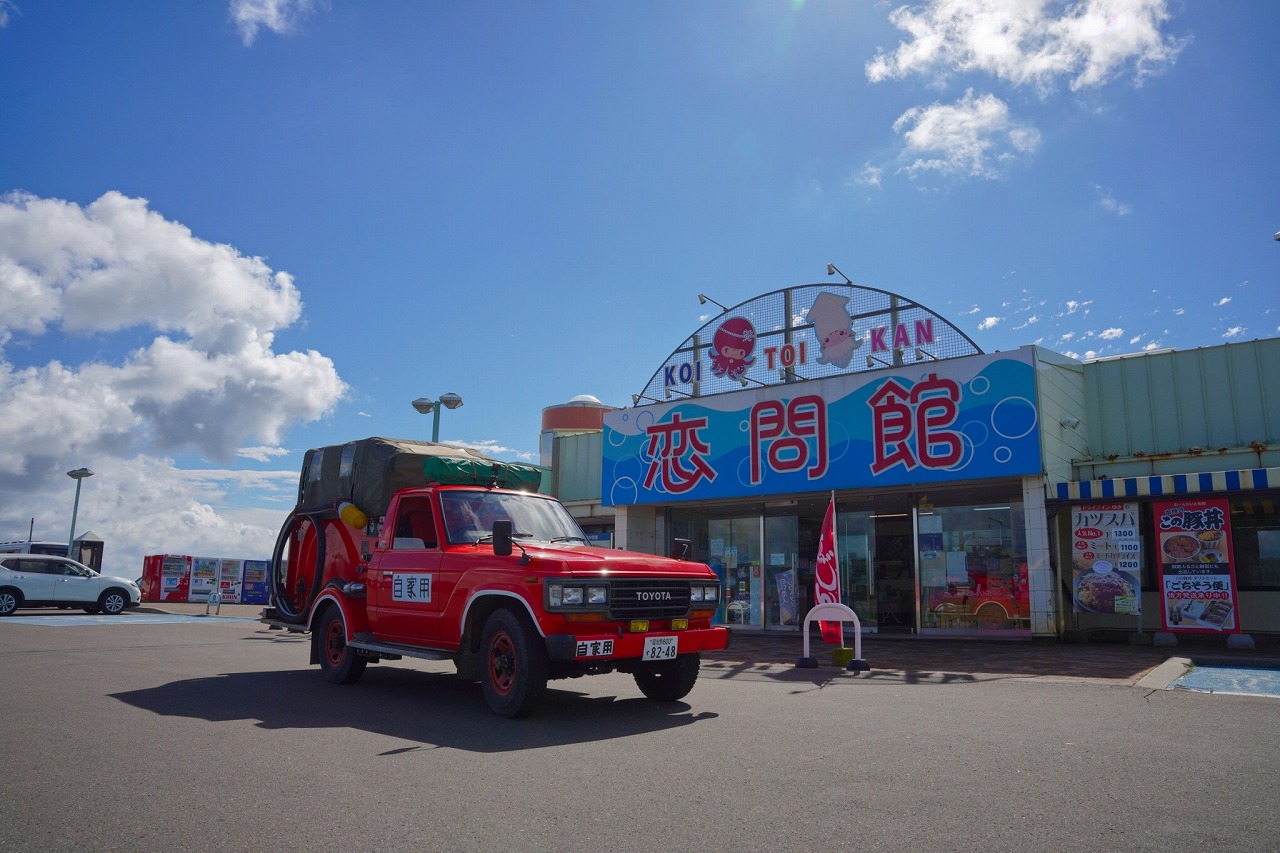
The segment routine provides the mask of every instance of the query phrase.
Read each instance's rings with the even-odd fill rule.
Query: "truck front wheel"
[[[501,716],[512,718],[526,715],[535,707],[545,691],[548,678],[548,664],[546,651],[541,639],[525,619],[507,609],[495,610],[485,624],[482,636],[482,648],[483,672],[481,682],[485,698],[492,711]]]
[[[656,701],[676,701],[686,696],[692,689],[698,677],[700,665],[700,655],[696,654],[679,655],[674,661],[658,663],[645,664],[633,674],[638,687],[647,698]]]
[[[322,673],[328,681],[338,684],[351,684],[357,681],[363,673],[367,664],[367,659],[360,656],[346,644],[346,631],[341,611],[336,607],[330,607],[322,617],[315,641],[319,643],[319,657]]]

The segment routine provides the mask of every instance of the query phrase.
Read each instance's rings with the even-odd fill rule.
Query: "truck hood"
[[[705,564],[693,561],[679,560],[648,554],[584,546],[537,543],[521,543],[531,558],[531,567],[554,567],[575,577],[628,576],[678,576],[716,579],[716,574]],[[519,556],[520,546],[515,546],[514,553]]]

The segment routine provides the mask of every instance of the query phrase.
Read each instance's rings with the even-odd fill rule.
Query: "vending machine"
[[[240,603],[243,578],[243,561],[236,559],[224,559],[219,560],[219,573],[217,589],[221,596],[222,603],[227,604]]]
[[[248,604],[270,604],[269,575],[270,565],[269,561],[261,560],[243,560],[243,582],[241,596],[241,603]]]
[[[192,558],[187,555],[150,555],[144,558],[142,593],[142,600],[148,602],[187,602],[189,596],[192,565]]]
[[[210,594],[218,587],[221,564],[221,558],[204,558],[192,557],[191,562],[191,577],[189,593],[187,600],[191,602],[207,602]]]

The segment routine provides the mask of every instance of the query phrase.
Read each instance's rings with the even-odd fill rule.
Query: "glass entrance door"
[[[732,625],[762,627],[765,609],[764,594],[765,585],[761,557],[761,520],[758,514],[747,517],[708,520],[708,537],[709,563],[722,579],[724,593],[723,620],[725,624]]]
[[[875,518],[874,578],[872,591],[876,604],[876,623],[879,632],[911,633],[915,628],[915,550],[910,513],[878,514]]]
[[[802,567],[799,546],[799,519],[794,514],[781,517],[765,517],[765,553],[767,558],[764,565],[765,628],[795,630],[800,626],[803,616],[801,611],[802,591],[800,576]]]

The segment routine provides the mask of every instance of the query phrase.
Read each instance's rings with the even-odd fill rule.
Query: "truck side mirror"
[[[512,539],[513,525],[511,520],[494,520],[492,532],[493,544],[493,551],[496,556],[504,557],[512,555]]]

